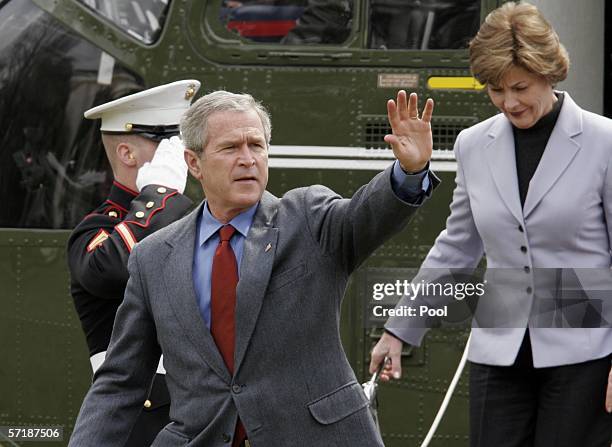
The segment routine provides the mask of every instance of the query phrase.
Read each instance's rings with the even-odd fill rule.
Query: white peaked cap
[[[154,87],[95,107],[88,110],[83,114],[86,119],[102,119],[100,131],[117,132],[130,132],[133,125],[154,126],[167,126],[178,125],[183,114],[189,107],[192,100],[201,84],[198,80],[182,80]]]

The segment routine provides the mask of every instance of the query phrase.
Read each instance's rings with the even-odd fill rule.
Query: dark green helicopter
[[[360,380],[368,380],[369,352],[379,337],[384,319],[372,313],[372,284],[410,278],[444,226],[452,193],[456,167],[452,150],[458,132],[495,113],[482,87],[470,76],[466,47],[485,15],[504,1],[492,0],[131,0],[0,0],[0,192],[3,204],[0,211],[0,427],[62,427],[64,438],[53,445],[66,445],[84,395],[92,380],[84,337],[70,297],[64,246],[71,229],[106,196],[112,179],[95,122],[83,120],[83,112],[93,106],[150,87],[180,79],[198,79],[203,83],[199,94],[219,89],[249,93],[269,107],[273,121],[269,190],[277,195],[299,186],[322,183],[347,196],[391,163],[392,156],[382,139],[389,130],[384,103],[402,88],[436,101],[433,124],[434,150],[432,168],[444,182],[407,229],[378,250],[353,276],[343,304],[341,331],[347,355]],[[464,349],[468,331],[461,325],[432,330],[421,348],[405,349],[403,379],[380,387],[378,392],[380,425],[386,446],[420,446],[438,409]],[[437,446],[467,446],[467,382],[462,377],[444,419],[430,445]],[[12,441],[1,429],[0,446],[31,445],[35,442]],[[190,182],[186,193],[198,201],[201,197],[198,184]]]

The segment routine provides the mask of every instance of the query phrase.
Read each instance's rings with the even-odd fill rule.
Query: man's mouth
[[[239,182],[255,182],[257,181],[256,177],[252,176],[243,176],[245,177],[240,177],[234,180],[234,181]]]

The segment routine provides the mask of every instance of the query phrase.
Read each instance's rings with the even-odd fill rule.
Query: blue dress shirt
[[[212,265],[214,254],[219,243],[219,236],[218,231],[224,224],[213,217],[206,202],[199,217],[197,238],[195,248],[193,268],[193,279],[197,302],[202,318],[210,329],[211,311],[211,287]],[[395,161],[391,181],[393,191],[404,201],[411,203],[418,199],[428,189],[430,184],[427,169],[421,173],[408,175],[401,169],[399,162]],[[239,268],[241,262],[245,240],[251,225],[259,204],[257,203],[228,222],[237,230],[230,242]]]
[[[208,328],[210,328],[211,308],[211,298],[210,294],[213,258],[220,239],[218,231],[224,224],[213,217],[206,202],[199,220],[199,227],[195,249],[193,269],[193,278],[198,305],[201,314]],[[237,230],[231,239],[230,243],[239,268],[242,257],[244,242],[250,228],[255,213],[258,207],[257,203],[228,222]]]

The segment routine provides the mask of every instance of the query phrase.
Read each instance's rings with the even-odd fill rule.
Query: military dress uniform
[[[68,243],[68,258],[71,275],[71,292],[86,338],[94,370],[100,365],[110,340],[116,311],[122,301],[128,278],[127,263],[130,252],[136,243],[148,235],[182,217],[191,206],[192,201],[175,190],[156,185],[148,185],[139,193],[128,188],[115,181],[105,202],[83,219],[73,232]],[[168,422],[169,398],[163,374],[157,374],[149,397],[143,404],[143,412],[135,426],[131,437],[135,442],[127,445],[150,445],[156,435]]]
[[[184,149],[178,137],[180,117],[188,108],[200,85],[198,80],[181,80],[142,91],[89,109],[84,115],[87,119],[101,119],[100,129],[103,134],[118,135],[135,135],[159,143],[151,159],[138,167],[135,183],[140,193],[114,180],[108,198],[96,209],[84,218],[74,230],[68,242],[68,260],[71,276],[71,291],[78,316],[85,334],[94,373],[103,362],[110,342],[116,312],[123,299],[128,279],[128,259],[133,248],[142,239],[184,216],[193,203],[182,192],[186,184],[187,168],[183,156]],[[160,362],[147,399],[143,403],[141,415],[134,426],[126,447],[149,446],[162,428],[169,423],[169,395],[166,385],[162,358]],[[123,173],[134,173],[134,164],[121,167]],[[125,139],[136,148],[138,140]],[[127,159],[137,160],[131,152]],[[107,147],[107,156],[115,148]]]

